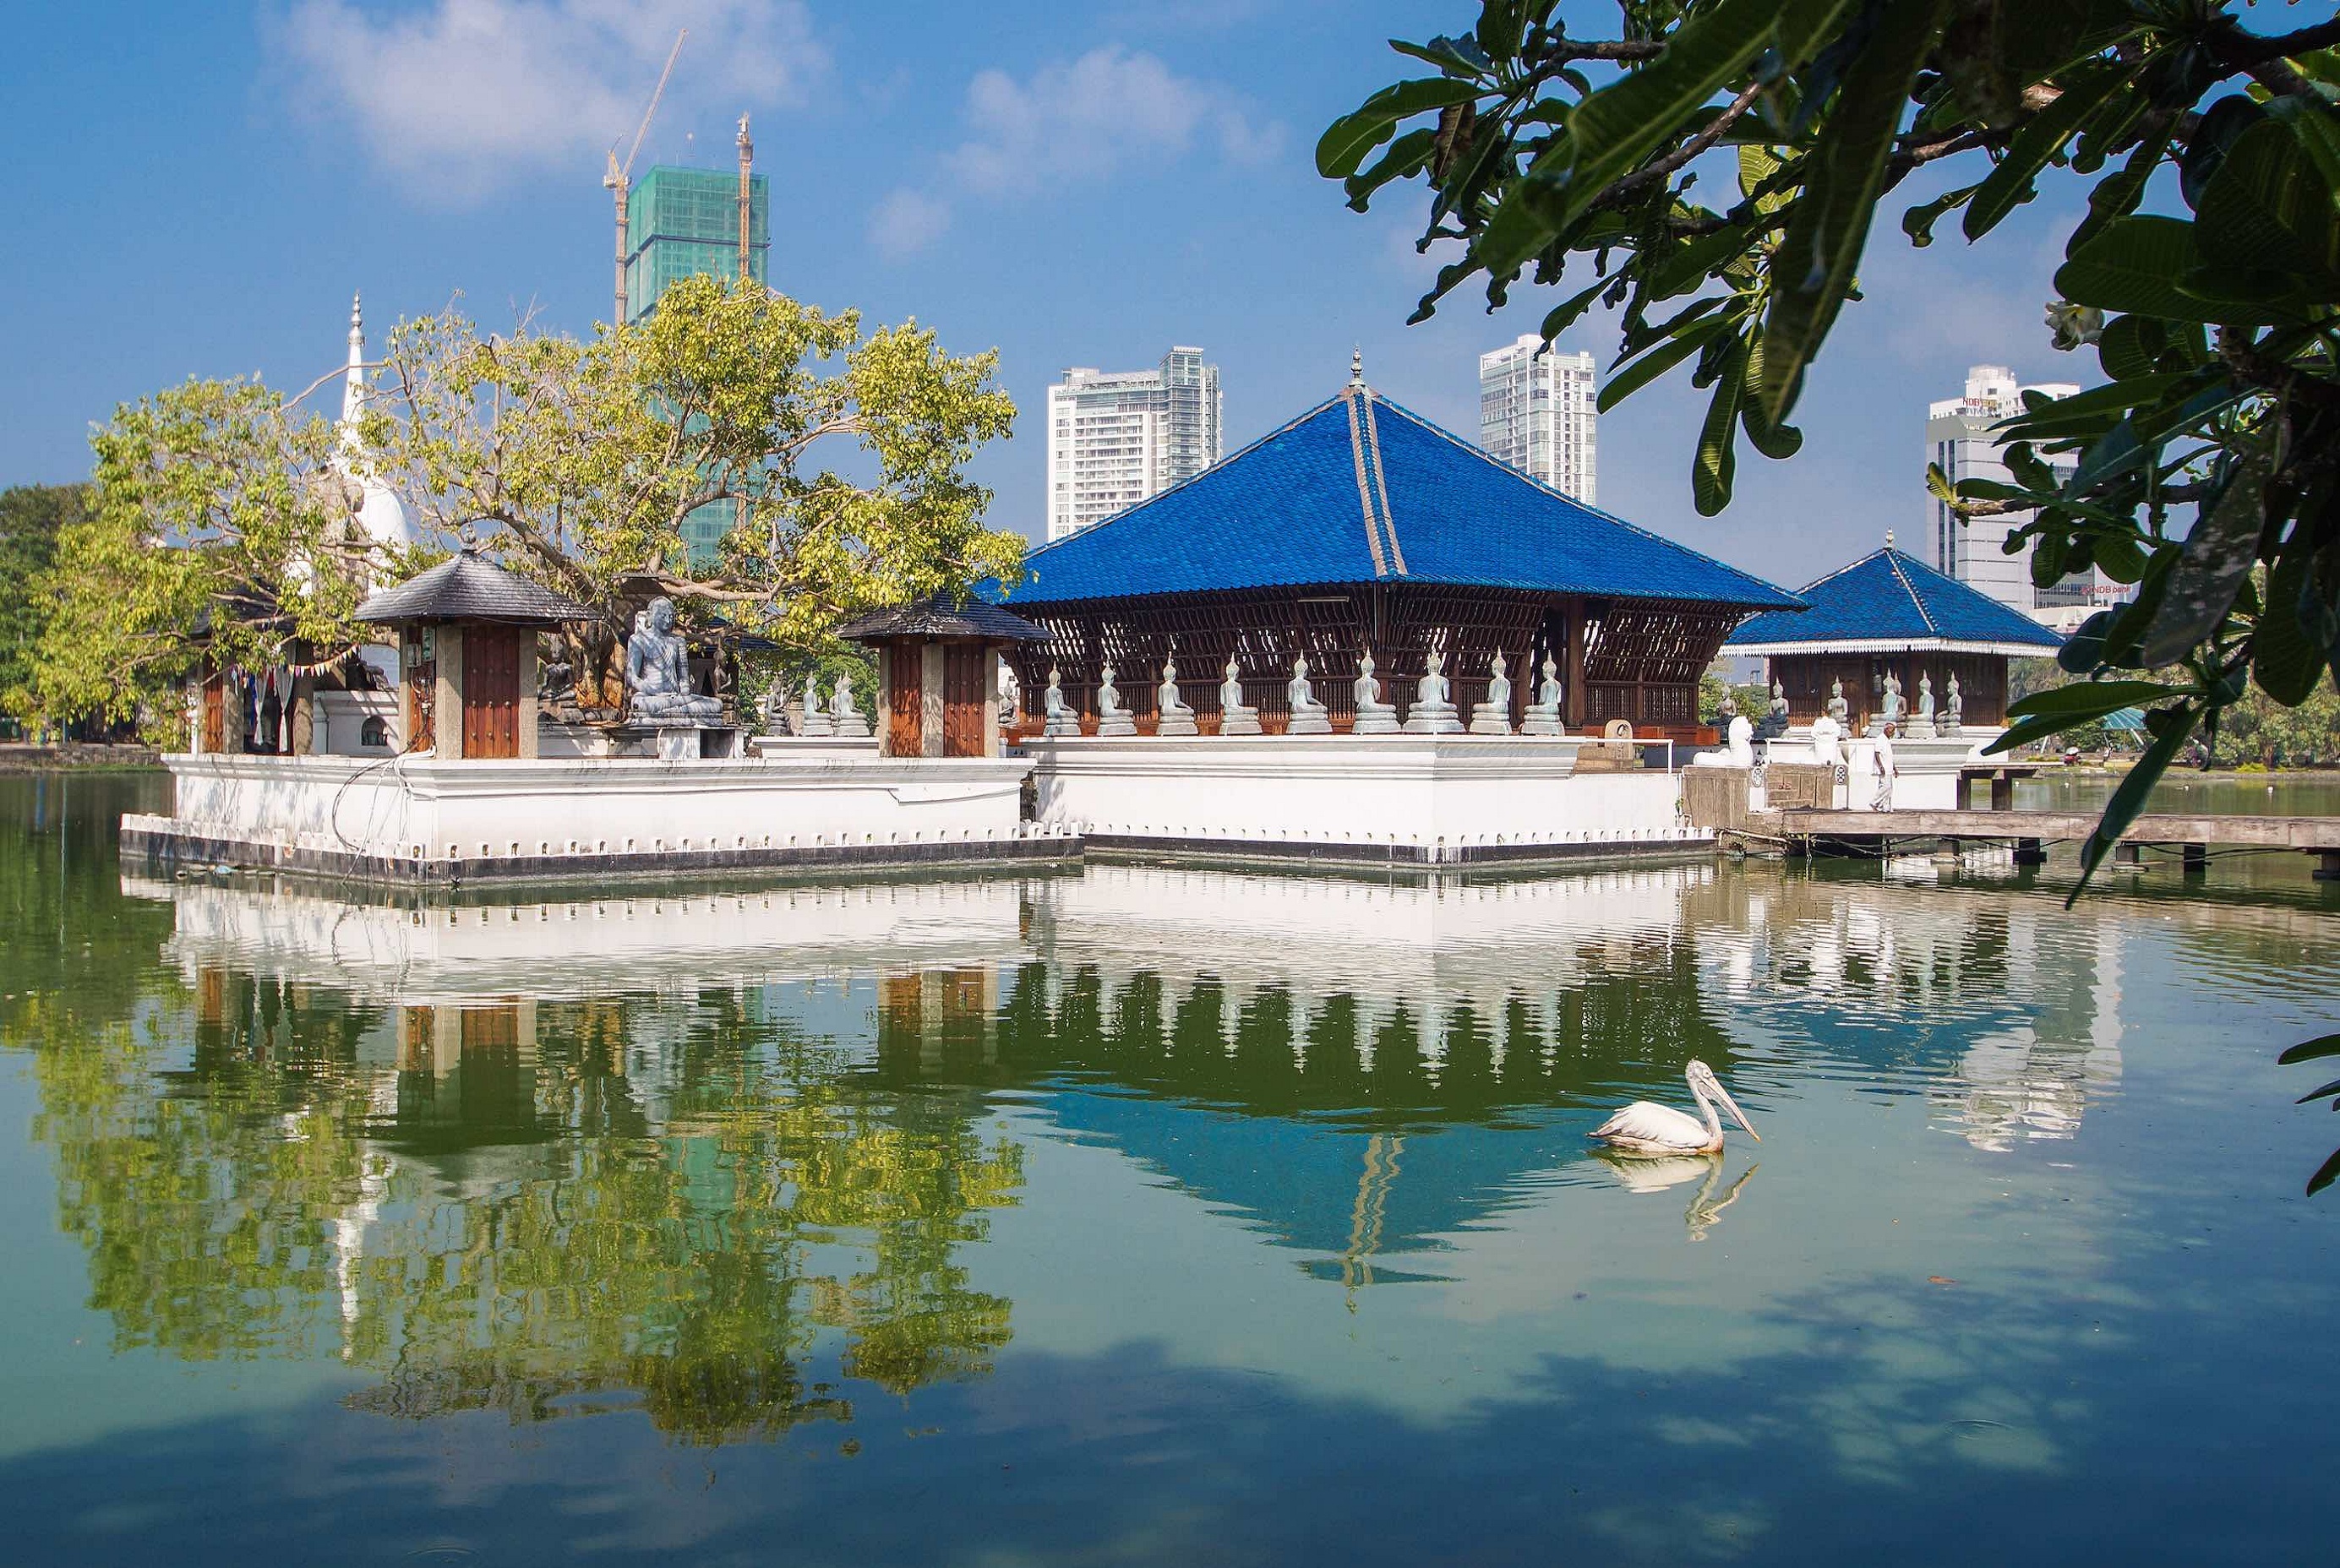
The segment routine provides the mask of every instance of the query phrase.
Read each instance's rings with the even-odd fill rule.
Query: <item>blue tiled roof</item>
[[[1025,580],[1006,597],[1012,607],[1029,612],[1054,603],[1132,596],[1383,581],[1479,586],[1607,597],[1697,600],[1750,608],[1793,608],[1800,601],[1770,584],[1601,512],[1528,478],[1370,390],[1355,386],[1203,473],[1091,528],[1031,552]]]
[[[1775,613],[1757,616],[1741,626],[1726,640],[1725,648],[1795,644],[1875,643],[2014,645],[2051,654],[2064,639],[2030,617],[1889,546],[1800,590],[1810,608],[1799,614]]]

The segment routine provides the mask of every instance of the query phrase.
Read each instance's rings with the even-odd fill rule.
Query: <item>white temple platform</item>
[[[2016,758],[1983,755],[1983,749],[2004,732],[1998,727],[1964,729],[1954,736],[1918,739],[1904,735],[1891,742],[1895,779],[1887,809],[1908,811],[1962,809],[1962,780],[1971,773],[2014,766]],[[1836,786],[1836,809],[1879,809],[1878,740],[1856,735],[1839,742],[1845,754],[1845,781]],[[1814,762],[1809,726],[1798,726],[1763,745],[1764,760],[1797,764]]]
[[[1019,823],[1019,791],[1031,764],[1021,758],[899,758],[827,753],[720,760],[586,759],[445,761],[403,756],[372,761],[337,756],[169,755],[175,804],[168,816],[125,814],[121,826],[124,862],[249,864],[333,876],[405,882],[570,878],[750,868],[1068,858],[1079,846],[1060,829],[1036,829]]]
[[[1581,737],[1325,736],[1028,739],[1040,826],[1080,834],[1088,848],[1324,862],[1429,865],[1631,857],[1702,851],[1714,842],[1711,831],[1691,828],[1681,818],[1681,776],[1661,768],[1596,774],[1575,771]]]

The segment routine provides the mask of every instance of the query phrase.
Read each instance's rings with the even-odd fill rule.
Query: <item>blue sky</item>
[[[253,372],[295,390],[338,363],[350,291],[363,289],[371,329],[461,300],[491,326],[532,305],[541,325],[582,332],[610,311],[610,223],[602,149],[630,132],[678,25],[691,28],[643,159],[729,165],[736,114],[752,111],[759,169],[774,178],[772,281],[799,298],[888,321],[915,314],[957,352],[995,347],[1025,420],[977,463],[1003,527],[1040,528],[1043,391],[1066,364],[1141,368],[1175,342],[1202,344],[1223,368],[1230,450],[1334,392],[1357,344],[1376,388],[1466,436],[1475,436],[1475,354],[1535,325],[1558,294],[1527,288],[1493,320],[1476,297],[1454,299],[1425,327],[1403,325],[1433,266],[1411,250],[1421,211],[1408,199],[1359,218],[1312,169],[1314,137],[1327,122],[1404,71],[1383,40],[1467,28],[1472,0],[1163,0],[1158,4],[912,4],[906,0],[216,0],[216,4],[19,8],[1,69],[15,233],[0,256],[0,484],[84,475],[88,427],[118,402],[188,376]],[[1969,362],[2009,363],[2024,380],[2096,380],[2094,363],[2050,350],[2039,311],[2078,202],[2069,187],[2048,192],[1972,251],[1954,232],[1915,252],[1898,231],[1913,183],[1880,214],[1864,284],[1809,383],[1803,454],[1779,465],[1741,450],[1737,503],[1720,518],[1696,518],[1686,475],[1701,401],[1676,377],[1601,419],[1600,498],[1604,508],[1792,587],[1921,522],[1924,404],[1958,392]],[[1612,333],[1593,322],[1562,345],[1612,353]],[[1601,31],[1611,12],[1586,6],[1576,32]]]

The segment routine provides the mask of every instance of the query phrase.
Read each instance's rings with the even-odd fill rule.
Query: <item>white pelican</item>
[[[1761,1141],[1750,1121],[1704,1062],[1693,1059],[1686,1066],[1684,1077],[1702,1116],[1702,1121],[1679,1110],[1647,1101],[1636,1101],[1619,1110],[1591,1135],[1617,1149],[1632,1154],[1663,1156],[1718,1152],[1723,1148],[1723,1128],[1715,1108],[1717,1100],[1756,1141]]]

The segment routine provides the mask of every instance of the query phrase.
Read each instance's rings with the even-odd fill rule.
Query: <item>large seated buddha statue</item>
[[[720,699],[694,694],[689,686],[688,655],[684,638],[674,630],[675,608],[669,597],[659,597],[638,616],[627,646],[626,678],[630,713],[635,721],[664,726],[718,726],[725,721]]]

